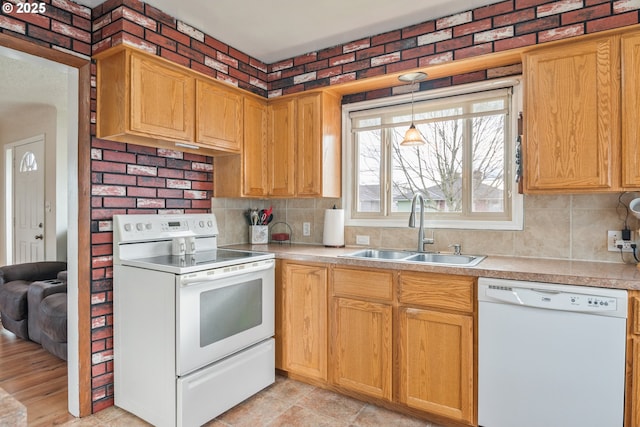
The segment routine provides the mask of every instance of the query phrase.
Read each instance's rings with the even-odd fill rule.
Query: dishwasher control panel
[[[622,290],[566,285],[553,285],[544,283],[495,279],[486,279],[480,278],[479,283],[478,299],[482,301],[511,304],[526,307],[543,308],[553,310],[569,311],[598,314],[619,317],[626,317],[627,303],[626,291]]]

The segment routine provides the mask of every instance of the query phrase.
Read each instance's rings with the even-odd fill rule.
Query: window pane
[[[382,203],[381,184],[381,172],[382,168],[381,163],[382,155],[381,130],[370,130],[356,133],[356,139],[358,158],[358,180],[357,199],[358,203],[357,212],[381,212]]]
[[[392,139],[393,154],[392,165],[392,195],[393,199],[392,212],[408,212],[410,208],[410,199],[414,193],[421,192],[425,197],[426,204],[425,209],[432,212],[462,212],[462,166],[463,144],[463,120],[446,120],[424,124],[420,124],[416,126],[428,143],[417,147],[403,147],[399,145],[408,127],[393,128]]]
[[[505,165],[505,114],[475,118],[472,122],[473,137],[472,142],[473,155],[472,188],[472,212],[505,212],[504,193],[505,177],[504,173]]]

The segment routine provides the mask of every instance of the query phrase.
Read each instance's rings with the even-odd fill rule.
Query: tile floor
[[[276,383],[205,425],[207,427],[358,427],[376,427],[380,426],[409,427],[441,427],[422,420],[416,419],[325,390],[280,376],[276,376]],[[149,424],[134,416],[116,407],[111,407],[89,417],[74,420],[62,425],[77,427],[127,427],[148,426]]]

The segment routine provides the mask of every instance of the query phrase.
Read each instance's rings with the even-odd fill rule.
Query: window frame
[[[521,76],[517,76],[413,93],[414,102],[439,99],[507,88],[512,88],[511,110],[508,116],[509,127],[507,131],[507,166],[505,172],[506,197],[510,198],[511,211],[510,218],[505,220],[487,219],[467,219],[455,218],[456,214],[450,215],[440,214],[438,219],[425,212],[425,226],[431,228],[509,230],[522,230],[524,221],[524,208],[523,195],[518,192],[518,185],[515,178],[517,166],[515,160],[516,142],[518,123],[518,112],[522,111],[522,91]],[[401,93],[390,97],[342,105],[343,136],[342,141],[343,159],[343,189],[342,203],[345,210],[345,226],[382,227],[407,227],[409,214],[393,214],[382,218],[377,214],[371,215],[361,214],[354,218],[354,212],[357,203],[356,160],[356,147],[350,114],[366,110],[380,109],[411,103],[411,84],[394,88],[394,93]],[[381,165],[384,174],[388,173],[390,162],[385,161]],[[382,196],[383,201],[386,197],[386,191]]]

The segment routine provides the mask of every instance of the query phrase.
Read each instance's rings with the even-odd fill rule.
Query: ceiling
[[[310,52],[393,30],[498,2],[503,0],[318,0],[312,1],[290,0],[180,0],[147,0],[145,2],[244,53],[269,64]],[[104,0],[73,0],[79,3],[92,8],[104,2]]]

